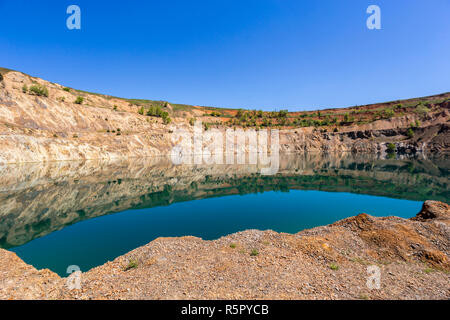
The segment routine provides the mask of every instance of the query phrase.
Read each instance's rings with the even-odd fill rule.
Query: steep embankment
[[[427,201],[418,215],[411,219],[392,217],[377,218],[364,214],[342,220],[330,225],[303,231],[296,234],[277,233],[272,231],[247,230],[212,241],[204,241],[196,237],[159,238],[116,259],[81,275],[80,289],[70,289],[65,285],[77,283],[61,278],[47,270],[39,271],[26,264],[13,253],[0,248],[0,299],[332,299],[450,299],[450,208],[446,203]],[[379,282],[369,280],[368,266],[379,267]]]
[[[292,152],[365,152],[385,154],[388,144],[393,142],[397,153],[427,153],[448,152],[450,148],[450,93],[429,97],[349,108],[291,113],[279,112],[264,112],[211,108],[171,104],[161,101],[133,100],[89,93],[69,88],[18,72],[0,69],[0,163],[11,163],[37,161],[87,159],[109,159],[150,156],[168,154],[174,145],[171,133],[178,127],[192,132],[193,119],[202,120],[206,127],[215,127],[223,131],[228,127],[281,129],[280,136],[281,151]]]

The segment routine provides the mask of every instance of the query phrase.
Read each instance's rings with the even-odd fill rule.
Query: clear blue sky
[[[74,88],[132,98],[143,98],[198,105],[256,108],[268,110],[289,108],[295,110],[348,106],[435,94],[450,91],[450,0],[415,1],[411,0],[316,0],[258,0],[108,1],[50,1],[0,0],[0,66],[17,70]],[[81,7],[81,30],[67,30],[66,25],[66,7],[75,3]],[[366,25],[366,8],[371,4],[380,5],[382,30],[367,30]]]

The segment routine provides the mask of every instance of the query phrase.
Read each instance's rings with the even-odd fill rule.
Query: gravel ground
[[[418,215],[412,219],[393,217],[377,218],[364,214],[342,220],[331,225],[319,227],[294,234],[279,233],[272,231],[249,230],[229,235],[213,241],[205,241],[195,237],[159,238],[103,265],[81,274],[81,289],[68,290],[67,280],[47,270],[39,271],[26,264],[13,253],[0,249],[0,299],[7,299],[450,299],[450,262],[449,258],[450,226],[450,210],[447,204],[435,201],[427,201]],[[374,286],[368,287],[367,282],[371,279],[368,269],[379,270],[379,288],[375,287],[378,282],[369,281]]]

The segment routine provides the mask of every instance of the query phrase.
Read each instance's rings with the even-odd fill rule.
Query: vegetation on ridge
[[[392,118],[413,115],[417,119],[415,125],[404,134],[411,140],[417,129],[430,112],[436,113],[444,109],[450,100],[450,92],[432,96],[350,107],[346,108],[325,109],[314,111],[298,111],[290,112],[285,108],[281,108],[275,111],[251,110],[213,107],[171,103],[163,100],[129,99],[58,86],[48,86],[72,94],[79,94],[73,98],[77,104],[82,104],[84,99],[87,105],[93,106],[106,107],[105,105],[95,105],[95,99],[86,95],[93,95],[109,100],[120,100],[114,104],[113,110],[123,112],[134,112],[145,116],[161,118],[164,124],[170,124],[173,118],[184,118],[193,126],[193,119],[198,119],[202,121],[205,129],[222,126],[259,129],[268,128],[300,128],[309,127],[322,132],[341,132],[340,128],[366,124],[379,120],[388,120]],[[48,97],[49,91],[45,86],[35,83],[29,88],[25,83],[21,90],[25,93]],[[9,69],[0,68],[0,76],[10,71]],[[62,96],[55,98],[62,102],[66,101]],[[112,103],[107,107],[111,108]]]
[[[44,85],[36,84],[29,88],[29,92],[38,96],[43,96],[48,97],[48,90]]]

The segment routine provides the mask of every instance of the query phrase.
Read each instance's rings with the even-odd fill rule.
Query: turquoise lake
[[[419,212],[424,200],[432,199],[449,202],[448,159],[440,160],[356,158],[349,155],[341,158],[284,155],[278,173],[273,176],[260,176],[256,166],[176,166],[164,159],[114,163],[102,162],[71,162],[0,167],[1,176],[0,181],[0,247],[16,252],[23,260],[39,269],[48,268],[62,276],[67,276],[66,270],[69,265],[78,265],[83,272],[102,264],[157,238],[190,235],[209,240],[246,229],[273,230],[280,232],[295,233],[302,230],[332,223],[338,220],[364,212],[374,216],[395,216],[410,218]]]

